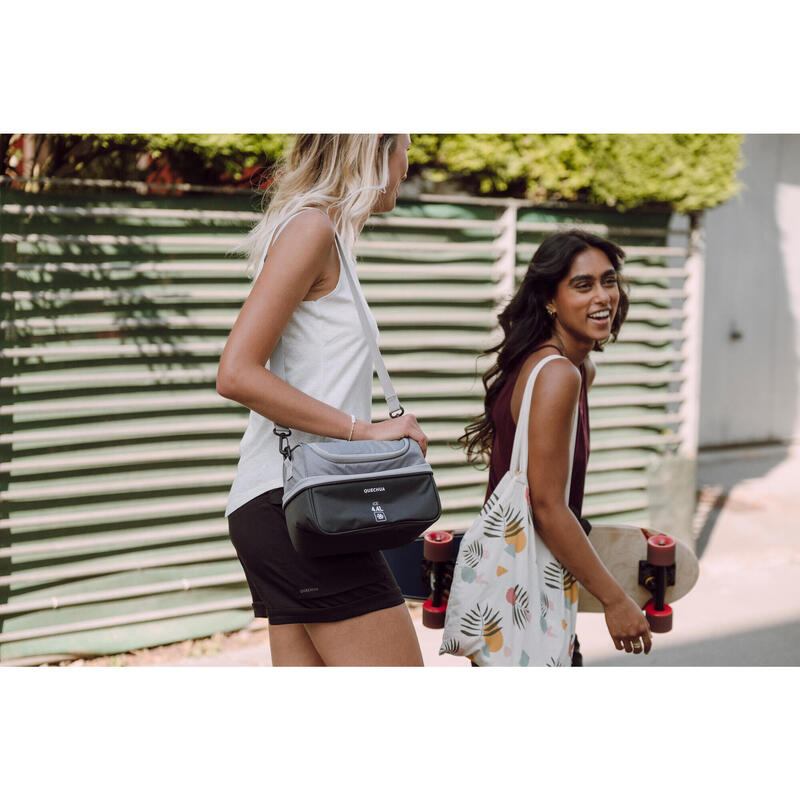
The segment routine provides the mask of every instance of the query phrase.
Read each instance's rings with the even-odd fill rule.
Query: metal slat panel
[[[35,555],[52,555],[60,553],[90,551],[100,548],[108,550],[115,548],[167,543],[182,540],[193,540],[211,537],[219,538],[226,536],[227,528],[224,521],[210,520],[203,522],[193,522],[188,524],[163,527],[149,527],[145,530],[123,534],[101,534],[70,536],[64,535],[27,544],[14,544],[13,555],[20,557]],[[0,549],[0,557],[12,556],[12,547]]]
[[[90,592],[78,595],[54,596],[41,600],[22,602],[0,606],[0,614],[11,612],[15,614],[77,605],[161,594],[167,592],[187,591],[198,588],[224,586],[233,584],[241,587],[243,583],[242,573],[237,571],[228,574],[209,578],[184,579],[104,591]]]

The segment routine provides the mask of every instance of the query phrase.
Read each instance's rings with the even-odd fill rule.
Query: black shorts
[[[339,621],[401,604],[404,600],[397,583],[381,552],[364,553],[318,558],[307,558],[298,554],[291,543],[281,505],[282,492],[280,488],[263,493],[228,515],[229,533],[251,591],[255,617],[267,617],[272,625]]]

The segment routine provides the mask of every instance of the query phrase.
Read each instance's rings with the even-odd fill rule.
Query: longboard
[[[686,544],[654,529],[620,524],[621,525],[593,525],[589,540],[602,562],[627,594],[642,608],[653,598],[652,592],[640,583],[642,568],[640,563],[648,561],[648,541],[664,538],[674,542],[674,583],[665,585],[664,602],[669,604],[686,595],[695,585],[699,576],[699,563],[694,553]],[[578,611],[596,613],[604,611],[602,604],[584,588],[579,588]]]
[[[671,611],[669,604],[683,597],[693,588],[699,577],[699,562],[690,547],[654,529],[621,524],[618,525],[594,525],[588,538],[599,557],[626,593],[641,607],[646,609],[653,632],[667,632],[671,627]],[[463,534],[454,536],[448,561],[426,559],[423,537],[402,548],[383,552],[405,597],[425,601],[432,606],[427,615],[432,627],[440,627],[436,619],[442,619],[451,583],[454,563]],[[600,602],[584,588],[579,587],[578,608],[580,612],[596,613],[604,611]],[[658,564],[648,562],[649,554]],[[664,597],[658,598],[659,591]]]
[[[453,578],[453,571],[458,550],[463,534],[456,536],[447,531],[429,531],[422,537],[403,547],[385,551],[383,553],[400,587],[403,596],[409,599],[423,600],[422,619],[424,627],[435,628],[442,628],[444,624],[447,602]]]

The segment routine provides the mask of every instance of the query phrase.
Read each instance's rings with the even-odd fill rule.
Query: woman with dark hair
[[[608,339],[615,340],[625,319],[629,303],[620,279],[624,252],[613,243],[585,231],[572,230],[548,236],[537,249],[519,289],[498,318],[505,338],[485,354],[497,353],[496,361],[482,378],[486,392],[484,414],[469,424],[460,440],[471,462],[489,461],[487,500],[509,467],[517,421],[526,383],[536,365],[547,356],[559,355],[541,368],[531,399],[527,473],[535,528],[549,549],[566,570],[603,604],[607,627],[616,648],[631,653],[649,653],[651,646],[650,628],[643,613],[616,582],[595,553],[586,534],[591,528],[581,515],[589,448],[588,391],[596,374],[589,353],[602,350]],[[572,471],[569,475],[571,433],[577,406],[578,419]],[[572,665],[582,665],[576,638],[572,654]],[[569,504],[564,500],[569,480]]]

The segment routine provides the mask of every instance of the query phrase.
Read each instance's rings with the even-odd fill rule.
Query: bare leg
[[[270,625],[268,629],[269,635],[271,660],[273,666],[325,666],[323,661],[302,624],[285,624],[283,625]]]
[[[318,623],[307,623],[305,627],[315,648],[327,666],[423,666],[423,660],[415,630],[406,605],[402,604],[338,622]]]

